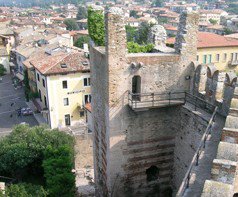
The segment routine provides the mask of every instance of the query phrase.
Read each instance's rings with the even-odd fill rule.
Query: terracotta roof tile
[[[212,33],[204,32],[199,32],[198,35],[198,48],[207,48],[222,47],[226,47],[237,46],[238,48],[238,40],[231,38],[226,37]],[[169,44],[173,44],[175,43],[175,39],[174,37],[166,39],[168,40],[165,42]]]
[[[48,56],[45,52],[44,57],[40,57],[29,62],[38,70],[38,71],[45,75],[62,74],[68,73],[75,72],[89,71],[89,63],[88,59],[84,57],[84,53],[82,52],[66,52],[60,51]],[[62,68],[62,64],[66,64],[67,68]]]

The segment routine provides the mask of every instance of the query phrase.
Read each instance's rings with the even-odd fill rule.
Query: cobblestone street
[[[33,115],[27,116],[18,117],[16,110],[17,109],[21,107],[27,107],[26,103],[25,102],[24,91],[23,87],[19,88],[16,90],[12,84],[11,76],[9,75],[5,75],[0,83],[0,135],[4,135],[10,132],[11,132],[13,126],[20,123],[24,122],[30,125],[31,126],[37,125],[38,124]]]

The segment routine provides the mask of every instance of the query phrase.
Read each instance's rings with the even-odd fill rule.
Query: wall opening
[[[139,76],[134,76],[132,79],[132,93],[135,94],[140,94],[141,92],[141,77]],[[133,100],[140,100],[140,95],[134,95],[133,98]]]
[[[148,182],[158,180],[159,176],[159,170],[156,166],[152,166],[146,170],[147,178],[147,180]]]

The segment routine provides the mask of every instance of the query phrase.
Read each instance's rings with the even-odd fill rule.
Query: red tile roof
[[[77,72],[89,71],[89,62],[87,58],[85,58],[83,52],[63,52],[61,51],[51,55],[44,54],[44,58],[41,57],[31,61],[29,63],[33,66],[41,73],[45,75],[64,74],[68,73]],[[61,65],[66,63],[67,67],[62,69]],[[87,64],[84,63],[88,62],[87,63]]]
[[[231,38],[226,37],[212,33],[204,32],[199,32],[198,35],[198,43],[197,48],[206,48],[223,47],[228,47],[237,46],[238,48],[238,40]],[[173,44],[175,43],[175,39],[174,37],[166,39],[168,40],[165,42],[169,44]]]

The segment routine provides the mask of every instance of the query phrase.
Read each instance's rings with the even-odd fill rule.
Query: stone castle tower
[[[193,12],[189,13],[183,13],[180,18],[179,30],[175,46],[175,51],[168,53],[141,53],[135,54],[127,52],[125,24],[123,13],[119,8],[112,8],[105,12],[106,42],[106,47],[90,47],[90,56],[92,87],[92,108],[94,131],[94,159],[96,191],[96,196],[155,196],[159,194],[163,196],[168,195],[173,191],[178,190],[184,176],[208,122],[190,105],[185,105],[184,91],[199,94],[201,87],[200,82],[207,81],[205,92],[209,92],[209,88],[216,89],[217,85],[211,86],[219,81],[213,80],[211,76],[203,75],[195,70],[196,65],[197,43],[196,39],[198,28],[198,14]],[[207,99],[205,94],[201,101],[206,102],[215,102],[215,100]],[[202,77],[211,77],[210,82]]]

